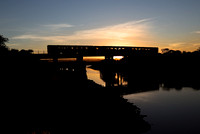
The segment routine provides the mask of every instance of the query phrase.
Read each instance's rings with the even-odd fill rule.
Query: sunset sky
[[[200,0],[1,0],[0,9],[1,14],[0,21],[0,34],[10,39],[8,44],[9,48],[22,49],[32,49],[35,51],[46,51],[48,44],[57,45],[104,45],[111,46],[109,45],[118,46],[145,46],[164,48],[177,49],[185,51],[193,51],[200,47]]]

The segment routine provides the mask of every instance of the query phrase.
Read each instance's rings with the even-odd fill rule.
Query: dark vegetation
[[[39,57],[34,55],[32,50],[22,50],[10,49],[4,44],[9,41],[6,37],[0,36],[1,39],[0,58],[1,67],[0,65],[1,97],[1,121],[2,127],[1,132],[7,134],[15,133],[26,134],[44,134],[49,133],[54,134],[74,132],[75,133],[82,132],[80,133],[113,132],[120,130],[124,132],[128,130],[132,131],[134,133],[139,133],[148,130],[151,126],[146,122],[144,121],[139,108],[128,102],[119,95],[119,90],[109,87],[103,87],[87,79],[86,71],[85,69],[86,63],[82,62],[53,63],[46,61],[41,61]]]
[[[120,61],[103,61],[93,65],[93,68],[97,68],[101,70],[104,75],[104,81],[107,81],[107,87],[103,87],[87,79],[85,67],[87,63],[83,62],[60,62],[56,63],[45,61],[41,61],[39,57],[34,54],[32,50],[23,50],[9,49],[5,44],[9,40],[1,35],[0,38],[0,55],[1,107],[1,122],[4,133],[38,133],[47,133],[56,134],[72,132],[74,133],[79,132],[83,133],[110,132],[112,133],[120,130],[124,133],[128,132],[138,134],[149,130],[151,125],[145,121],[140,109],[123,98],[123,94],[149,90],[153,89],[157,89],[159,84],[163,83],[168,87],[176,85],[180,88],[186,85],[195,87],[199,90],[199,79],[196,78],[199,76],[199,64],[200,50],[192,52],[183,52],[175,50],[164,49],[162,54],[151,56],[137,56],[125,58]],[[112,86],[113,80],[113,73],[122,71],[129,82],[128,88]]]

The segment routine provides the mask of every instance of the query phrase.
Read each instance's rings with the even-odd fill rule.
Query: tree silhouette
[[[3,35],[0,35],[0,55],[4,55],[8,52],[8,48],[5,43],[9,41],[9,39],[4,37]]]
[[[3,35],[0,35],[0,48],[4,47],[5,49],[6,47],[5,43],[9,41],[9,39],[4,37]]]
[[[165,54],[163,53],[167,53],[171,50],[168,48],[163,48],[165,49],[161,49],[162,53]]]

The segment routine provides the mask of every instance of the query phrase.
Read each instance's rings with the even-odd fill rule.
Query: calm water
[[[105,87],[106,85],[104,81],[102,80],[100,76],[101,76],[100,71],[89,68],[89,66],[86,68],[87,74],[88,79],[92,80],[96,83]]]
[[[178,90],[174,88],[168,88],[166,89],[161,83],[158,90],[155,90],[131,94],[126,95],[122,96],[127,99],[128,99],[129,102],[133,103],[138,106],[141,110],[141,114],[147,115],[148,116],[144,119],[151,124],[151,130],[144,134],[196,134],[200,134],[200,90],[196,90],[192,88],[188,87],[184,87]],[[96,70],[91,69],[87,69],[87,72],[88,78],[94,80],[95,82],[105,86],[105,82],[100,78],[100,72]]]
[[[141,93],[126,95],[123,97],[129,100],[129,102],[131,102],[135,104],[140,108],[141,108],[141,113],[146,115],[148,116],[144,119],[147,121],[151,124],[152,128],[151,130],[146,133],[147,134],[189,134],[200,133],[200,91],[198,91],[188,87],[182,88],[182,90],[176,90],[174,89],[164,90],[161,86],[160,89],[156,91],[153,91]]]
[[[102,77],[106,78],[105,77],[104,75],[106,75],[102,73],[98,70],[95,70],[91,68],[89,68],[89,66],[86,68],[87,74],[88,79],[92,80],[96,83],[104,87],[107,85],[108,85],[108,83],[113,86],[127,86],[128,83],[127,82],[123,76],[122,73],[116,72],[111,75],[112,76],[107,78],[112,81],[111,83],[107,82],[104,80],[102,80]]]

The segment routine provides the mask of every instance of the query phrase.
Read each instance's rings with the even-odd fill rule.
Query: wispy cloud
[[[135,37],[140,37],[146,34],[148,27],[145,23],[145,22],[149,21],[145,19],[146,20],[133,21],[121,24],[109,26],[104,27],[100,28],[93,29],[81,31],[76,32],[74,35],[69,36],[70,39],[77,39],[75,38],[84,39],[113,39],[122,40],[126,39],[130,37],[137,38]]]
[[[8,47],[12,47],[19,46],[19,44],[15,44],[11,43],[13,44],[10,43],[6,45],[8,45]]]
[[[175,43],[169,44],[169,47],[172,48],[176,48],[176,49],[181,47],[187,43],[181,42],[177,42]]]
[[[42,26],[54,29],[67,28],[74,27],[74,25],[68,24],[46,24],[48,25],[44,25]]]
[[[176,43],[172,43],[166,46],[166,48],[177,50],[186,51],[193,51],[198,50],[196,49],[200,47],[200,43],[196,42],[174,42]]]
[[[200,31],[195,31],[192,33],[199,34],[200,34]]]
[[[112,42],[112,41],[117,42],[131,43],[136,42],[147,40],[149,40],[149,38],[151,35],[149,31],[150,26],[149,23],[152,20],[150,19],[141,19],[143,20],[133,21],[127,22],[125,23],[97,28],[93,29],[76,31],[70,35],[54,36],[42,36],[35,34],[22,35],[13,37],[12,39],[21,39],[40,40],[51,41],[54,43],[66,42],[71,41],[69,42],[80,40],[88,42],[89,41],[93,41],[95,40],[97,44],[99,42],[97,41],[103,42],[106,40]],[[46,25],[44,26],[51,27],[59,28],[64,27],[73,27],[72,25],[64,24],[59,24],[57,25]]]

